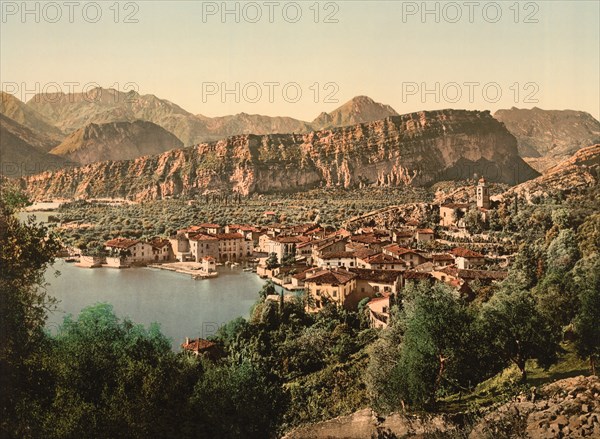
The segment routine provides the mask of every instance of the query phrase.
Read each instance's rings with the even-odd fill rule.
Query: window
[[[337,298],[337,290],[334,289],[333,292],[333,297],[336,298]]]

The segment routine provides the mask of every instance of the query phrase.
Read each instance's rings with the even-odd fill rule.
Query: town
[[[265,226],[205,223],[191,225],[168,237],[156,237],[147,241],[116,237],[104,243],[105,250],[103,255],[81,255],[77,265],[85,267],[127,268],[133,266],[149,266],[189,274],[197,280],[218,276],[217,265],[241,266],[280,287],[288,297],[303,296],[307,312],[317,312],[329,303],[351,310],[357,310],[360,303],[367,306],[371,325],[376,328],[386,328],[389,322],[391,306],[401,299],[401,291],[408,282],[418,281],[439,282],[448,285],[461,297],[468,301],[475,299],[474,286],[488,286],[506,278],[512,255],[497,252],[485,254],[449,240],[448,236],[468,237],[465,220],[472,208],[483,220],[493,210],[487,182],[482,178],[477,181],[475,189],[476,199],[474,203],[447,203],[428,207],[439,210],[438,224],[425,224],[410,220],[404,221],[402,227],[389,229],[365,226],[352,229],[322,226],[316,222],[296,225],[285,225],[274,222],[276,212],[266,211],[264,216],[273,220]],[[278,294],[270,294],[266,300],[281,300]]]

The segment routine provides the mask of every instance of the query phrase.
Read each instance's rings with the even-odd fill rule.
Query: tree
[[[155,324],[147,329],[126,319],[119,319],[109,304],[99,304],[83,309],[77,319],[66,317],[53,342],[47,359],[54,386],[52,399],[43,416],[43,437],[144,437],[155,436],[168,437],[179,429],[180,415],[184,411],[193,386],[193,366],[179,360],[171,350],[170,343]]]
[[[259,295],[263,301],[265,300],[267,296],[276,294],[277,293],[275,285],[272,280],[267,280],[259,292]]]
[[[578,337],[576,340],[576,347],[578,354],[581,358],[589,358],[592,374],[596,375],[596,363],[600,357],[600,257],[596,257],[594,260],[588,263],[577,283],[580,289],[580,310],[575,319],[575,330]]]
[[[271,252],[265,262],[267,270],[268,269],[273,269],[279,266],[279,262],[276,253],[272,253]]]
[[[292,253],[287,253],[282,259],[282,265],[285,266],[290,266],[295,264],[296,260],[295,255]]]
[[[43,290],[45,272],[60,247],[57,241],[44,226],[37,225],[32,219],[23,224],[13,214],[28,203],[23,194],[5,182],[0,182],[0,386],[0,436],[23,436],[28,425],[27,418],[18,414],[20,410],[27,411],[29,396],[36,386],[40,391],[40,372],[36,362],[46,339],[43,329],[46,318],[46,311],[55,303]]]
[[[536,359],[542,367],[548,367],[556,361],[559,348],[560,334],[559,328],[537,309],[534,297],[530,292],[522,290],[510,291],[503,290],[499,292],[488,302],[482,306],[480,317],[481,332],[496,351],[497,355],[507,364],[513,362],[520,370],[523,382],[527,380],[526,363],[528,359]]]
[[[554,271],[561,273],[565,273],[572,269],[575,264],[580,257],[576,235],[572,229],[565,229],[560,231],[557,237],[553,239],[548,248],[546,254],[546,258],[548,269]]]
[[[377,371],[372,367],[368,369],[375,374],[370,380],[374,392],[382,392],[381,396],[376,398],[376,404],[388,409],[396,409],[405,402],[419,406],[430,406],[435,404],[437,394],[443,387],[451,389],[471,384],[476,378],[476,370],[483,367],[471,367],[471,365],[481,366],[478,361],[478,350],[472,330],[473,314],[469,312],[464,303],[459,299],[444,285],[439,284],[432,286],[427,282],[405,288],[406,303],[397,324],[390,332],[390,339],[397,344],[399,337],[401,342],[399,347],[391,347],[392,357],[389,352],[384,352],[384,346],[376,347],[372,354],[373,363],[379,368],[385,363],[385,372]],[[383,343],[387,349],[391,346],[386,336]]]

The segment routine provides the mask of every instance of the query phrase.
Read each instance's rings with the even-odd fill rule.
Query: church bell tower
[[[479,181],[476,190],[477,203],[477,207],[486,209],[490,209],[490,204],[489,189],[487,185],[486,180],[482,177]]]

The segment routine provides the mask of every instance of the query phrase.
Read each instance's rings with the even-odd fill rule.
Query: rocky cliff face
[[[595,186],[600,184],[600,144],[596,144],[579,150],[569,158],[563,161],[557,165],[547,170],[539,177],[516,186],[508,190],[503,196],[508,196],[517,194],[528,199],[535,196],[543,196],[555,191],[559,191],[565,193],[574,192],[587,187]]]
[[[563,110],[543,110],[538,108],[528,109],[513,108],[506,110],[498,110],[493,116],[504,123],[509,131],[517,138],[520,155],[537,170],[542,171],[558,163],[581,148],[600,142],[600,122],[589,114],[581,111]]]
[[[72,133],[59,145],[49,152],[82,164],[87,164],[100,161],[133,159],[142,156],[159,154],[166,151],[183,146],[182,142],[169,132],[157,125],[150,122],[140,121],[133,122],[116,122],[104,124],[90,124]]]
[[[515,138],[487,112],[446,110],[407,114],[365,124],[314,132],[306,134],[256,135],[233,136],[227,139],[130,161],[98,163],[75,169],[37,175],[24,181],[30,194],[36,197],[124,196],[136,199],[151,199],[182,194],[187,196],[214,190],[239,192],[243,194],[273,192],[298,191],[322,185],[348,187],[364,185],[395,186],[407,184],[426,185],[442,180],[467,178],[476,173],[490,180],[515,184],[538,175],[518,156]]]

